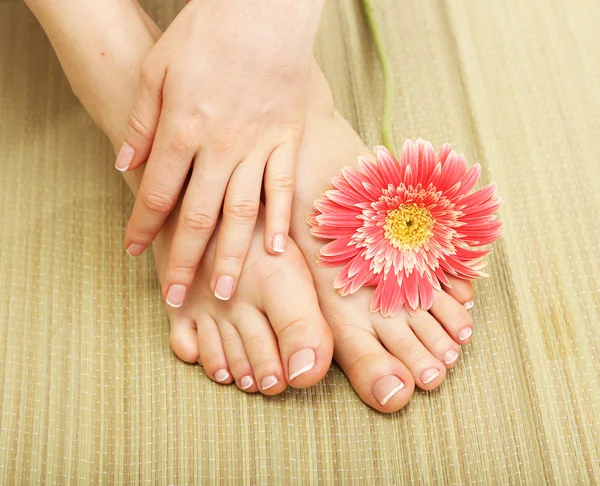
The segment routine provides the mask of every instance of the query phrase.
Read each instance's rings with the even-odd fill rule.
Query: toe
[[[434,389],[442,383],[446,374],[446,366],[432,355],[417,337],[406,320],[378,317],[373,318],[375,328],[384,346],[396,357],[405,364],[413,376],[416,383],[421,389],[428,390]]]
[[[362,329],[350,326],[344,326],[334,331],[336,344],[335,351],[335,359],[342,368],[360,398],[368,405],[381,412],[388,413],[398,411],[408,403],[414,391],[414,381],[410,372],[403,363],[388,353],[374,336]]]
[[[264,315],[254,308],[245,307],[236,312],[234,322],[243,343],[246,355],[250,363],[257,390],[266,395],[275,395],[284,391],[287,386],[286,380],[277,345],[277,340],[271,327]]]
[[[231,372],[239,389],[248,392],[254,392],[258,391],[253,374],[252,368],[245,350],[243,341],[235,326],[225,320],[219,320],[218,325],[227,361]]]
[[[467,344],[471,341],[471,337],[473,333],[473,321],[471,316],[467,309],[452,297],[444,292],[440,291],[436,291],[434,297],[433,305],[429,311],[433,316],[445,329],[455,342],[461,345]]]
[[[474,290],[472,281],[457,278],[448,275],[448,279],[451,285],[449,287],[445,286],[444,287],[445,292],[452,297],[467,309],[473,308]]]
[[[197,363],[199,358],[198,343],[198,337],[196,328],[196,324],[193,320],[186,317],[170,317],[170,344],[173,352],[182,360],[189,363]]]
[[[417,337],[430,353],[440,361],[448,368],[452,368],[458,361],[460,351],[460,347],[444,329],[440,324],[432,315],[425,311],[419,311],[416,317],[408,316],[408,322],[411,328]]]
[[[333,341],[330,329],[321,312],[311,276],[297,248],[288,245],[286,257],[298,259],[303,263],[286,267],[274,277],[265,282],[263,304],[270,322],[277,336],[286,378],[290,385],[297,388],[309,387],[319,382],[326,374],[330,366],[333,352]]]
[[[197,326],[199,357],[199,361],[203,366],[207,376],[219,384],[230,384],[233,380],[226,357],[221,337],[217,324],[211,316],[203,312],[196,320]]]

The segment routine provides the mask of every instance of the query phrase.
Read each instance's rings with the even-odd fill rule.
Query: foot
[[[284,252],[276,257],[265,254],[263,241],[263,224],[261,219],[255,231],[249,255],[233,298],[227,301],[216,299],[209,286],[215,242],[211,243],[183,305],[165,307],[171,325],[170,338],[172,349],[178,357],[187,362],[202,364],[208,377],[220,384],[235,383],[243,391],[273,395],[281,392],[289,385],[298,388],[314,385],[327,373],[332,357],[332,338],[330,329],[321,313],[310,272],[298,247],[289,238]],[[83,79],[77,92],[81,101],[111,140],[116,150],[122,145],[142,59],[160,33],[144,13],[140,12],[141,17],[131,16],[122,34],[125,38],[134,25],[141,33],[124,44],[130,50],[107,46],[108,54],[90,58],[101,65],[95,68],[87,63],[82,64],[83,73],[70,71],[71,79]],[[175,211],[152,247],[160,280],[163,275],[177,217]],[[135,194],[139,186],[142,168],[125,174],[126,182]],[[226,298],[228,283],[224,282],[214,290]],[[112,87],[115,79],[121,82],[119,89]],[[89,90],[91,76],[94,88]],[[172,303],[179,304],[175,295]]]
[[[220,384],[235,383],[240,390],[274,395],[284,391],[288,384],[299,389],[313,385],[324,377],[330,365],[332,353],[332,338],[329,328],[320,311],[311,275],[302,254],[293,241],[289,241],[283,254],[274,257],[264,252],[263,235],[263,214],[261,214],[235,295],[229,300],[220,300],[214,296],[209,286],[216,241],[212,239],[185,301],[180,307],[166,306],[167,315],[171,324],[170,338],[172,349],[179,358],[190,363],[201,363],[208,377]],[[158,275],[162,278],[177,216],[174,213],[153,246]],[[226,298],[229,290],[226,282],[214,290]]]
[[[326,242],[310,236],[305,219],[312,211],[313,201],[328,189],[330,177],[338,174],[342,167],[355,164],[359,155],[372,155],[346,121],[334,111],[332,97],[325,79],[319,71],[313,80],[311,107],[298,162],[297,189],[291,233],[310,265],[322,310],[333,331],[335,347],[335,359],[347,375],[357,393],[365,403],[382,412],[394,412],[403,407],[411,397],[415,384],[423,390],[434,390],[444,381],[447,369],[456,365],[460,354],[461,346],[469,343],[472,335],[473,323],[467,309],[472,306],[473,290],[471,283],[451,278],[452,287],[436,293],[433,306],[429,312],[421,311],[414,318],[404,311],[394,318],[385,318],[369,311],[373,290],[367,288],[343,299],[334,289],[333,283],[340,268],[320,268],[315,262],[319,250]]]

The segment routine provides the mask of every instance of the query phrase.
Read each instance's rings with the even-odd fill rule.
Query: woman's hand
[[[199,262],[223,209],[211,286],[217,297],[226,300],[232,295],[248,249],[258,210],[263,180],[267,215],[264,246],[271,253],[283,252],[288,232],[293,191],[296,154],[304,129],[311,58],[320,17],[321,0],[195,0],[187,5],[163,35],[144,62],[134,107],[130,117],[127,138],[117,158],[116,167],[121,171],[133,169],[148,161],[126,234],[125,243],[130,255],[139,256],[151,243],[176,204],[189,177],[180,217],[170,252],[164,283],[164,295],[173,307],[182,304]]]

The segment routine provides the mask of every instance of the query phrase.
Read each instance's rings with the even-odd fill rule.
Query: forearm
[[[73,90],[89,113],[117,147],[123,142],[127,123],[127,115],[137,82],[141,63],[154,44],[155,39],[159,32],[151,22],[147,22],[135,1],[106,0],[101,2],[94,0],[27,0],[27,4],[40,22],[51,42]],[[141,174],[136,172],[126,175],[126,180],[132,189],[136,190]],[[120,99],[125,108],[117,113],[109,108],[119,105]]]

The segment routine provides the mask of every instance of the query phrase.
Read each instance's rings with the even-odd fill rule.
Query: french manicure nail
[[[249,388],[253,385],[254,381],[251,376],[243,376],[240,381],[240,385],[243,390],[245,390]]]
[[[271,375],[266,377],[261,381],[261,387],[263,390],[267,390],[272,387],[276,385],[278,382],[277,378]]]
[[[219,382],[223,382],[228,379],[230,375],[229,374],[225,369],[219,369],[215,374],[215,380]]]
[[[474,301],[470,300],[472,301],[469,301],[464,304],[463,305],[465,309],[470,310],[474,305]]]
[[[174,284],[169,287],[167,294],[166,299],[167,304],[171,306],[176,308],[181,307],[184,301],[187,291],[187,287],[183,285],[179,284]]]
[[[126,251],[130,256],[135,257],[139,256],[144,252],[145,248],[144,246],[137,244],[133,243],[128,246]]]
[[[131,164],[135,155],[135,149],[125,142],[122,146],[117,156],[115,164],[116,169],[122,172],[127,170]]]
[[[403,382],[395,375],[387,375],[382,378],[374,385],[373,390],[373,394],[378,401],[384,407],[388,401],[405,386]]]
[[[439,370],[435,368],[433,368],[426,370],[421,376],[421,380],[423,384],[426,384],[432,381],[440,374]]]
[[[468,339],[472,334],[472,329],[468,327],[467,328],[463,328],[460,332],[459,330],[458,336],[459,340],[464,341]]]
[[[459,355],[454,349],[450,349],[445,353],[443,357],[444,363],[448,365],[451,364],[458,359]]]
[[[230,299],[232,295],[234,283],[233,277],[229,276],[220,276],[216,282],[214,294],[216,298],[220,299],[225,301]]]
[[[280,253],[284,252],[285,242],[285,238],[283,234],[276,234],[273,239],[272,246],[273,251]]]
[[[300,375],[312,369],[315,363],[316,356],[314,350],[307,348],[293,354],[289,360],[289,381],[293,380]]]

